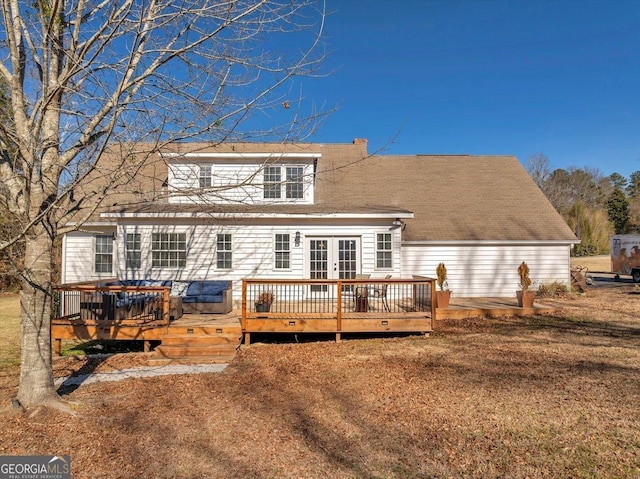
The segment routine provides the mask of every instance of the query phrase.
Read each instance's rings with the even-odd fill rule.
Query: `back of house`
[[[348,279],[364,273],[373,278],[411,278],[414,274],[433,277],[438,263],[446,262],[449,287],[459,296],[513,296],[518,285],[517,267],[523,260],[529,264],[533,283],[570,283],[569,252],[578,240],[514,156],[426,155],[369,155],[366,140],[357,139],[352,143],[287,143],[171,144],[157,153],[133,153],[131,163],[140,158],[134,175],[109,195],[96,212],[63,237],[62,282],[98,281],[106,278],[174,280],[233,280],[233,299],[240,300],[242,278],[291,279]],[[83,185],[84,191],[94,191],[91,181],[98,183],[108,177],[109,163],[123,165],[111,155],[102,160],[100,171]]]

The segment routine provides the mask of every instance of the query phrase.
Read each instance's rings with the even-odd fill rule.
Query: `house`
[[[370,274],[372,278],[410,278],[414,275],[434,276],[437,263],[445,261],[449,274],[448,284],[457,296],[514,296],[518,285],[517,267],[523,260],[529,264],[533,283],[570,283],[569,250],[578,240],[514,156],[426,155],[369,155],[366,140],[358,139],[348,144],[269,144],[265,143],[205,144],[171,144],[159,154],[150,155],[126,185],[119,186],[92,218],[63,239],[62,282],[67,283],[108,278],[233,279],[235,301],[241,298],[240,280],[247,278],[352,278],[357,274]],[[104,181],[111,153],[96,180]],[[82,187],[91,192],[89,180]]]

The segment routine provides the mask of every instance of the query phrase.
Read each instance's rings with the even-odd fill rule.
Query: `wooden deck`
[[[516,298],[499,298],[495,297],[481,298],[458,298],[452,297],[449,307],[444,309],[440,308],[436,308],[436,317],[438,321],[452,319],[467,319],[506,316],[526,316],[542,314],[550,314],[554,312],[554,308],[534,303],[534,308],[524,308],[518,307]]]
[[[518,308],[515,298],[452,298],[449,308],[435,308],[432,302],[434,286],[430,280],[368,280],[364,282],[355,280],[336,282],[306,280],[269,282],[262,280],[248,280],[243,283],[243,306],[226,314],[185,314],[177,319],[172,319],[173,311],[167,289],[150,290],[155,298],[152,309],[147,306],[129,310],[134,317],[112,313],[113,309],[106,301],[84,300],[102,295],[106,297],[120,291],[102,287],[89,291],[84,287],[70,286],[60,291],[73,291],[71,298],[61,302],[61,317],[53,318],[51,331],[56,355],[60,354],[62,339],[99,340],[144,340],[145,350],[150,350],[153,342],[159,343],[150,361],[153,365],[172,362],[195,363],[231,361],[242,343],[250,345],[251,335],[257,333],[326,333],[334,335],[339,342],[344,334],[365,333],[417,333],[428,336],[441,320],[540,314],[551,313],[553,309],[537,305],[529,309]],[[266,288],[277,293],[277,303],[266,312],[259,311],[254,306],[254,299]],[[325,286],[321,295],[300,295],[301,288]],[[151,295],[146,290],[140,288],[124,292],[133,298]],[[369,302],[363,304],[356,301],[357,290],[368,290]],[[372,295],[382,285],[386,285],[384,301]]]

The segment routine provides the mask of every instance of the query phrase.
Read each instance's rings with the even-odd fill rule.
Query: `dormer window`
[[[304,198],[304,190],[303,177],[304,171],[303,167],[295,166],[297,167],[286,167],[286,198],[291,199],[299,199]]]
[[[199,170],[199,184],[200,188],[211,188],[213,183],[212,178],[212,165],[200,165]]]
[[[264,168],[264,199],[277,199],[281,198],[281,166],[270,166]]]
[[[263,175],[264,199],[279,199],[283,198],[290,199],[304,199],[304,167],[300,166],[269,166],[264,168]],[[281,181],[284,175],[285,181]]]

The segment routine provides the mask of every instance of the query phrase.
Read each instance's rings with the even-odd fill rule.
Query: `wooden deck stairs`
[[[154,351],[153,355],[149,359],[149,365],[230,363],[235,357],[237,349],[241,343],[242,333],[240,326],[226,326],[221,328],[199,327],[170,328],[168,334],[162,338],[162,343]]]

